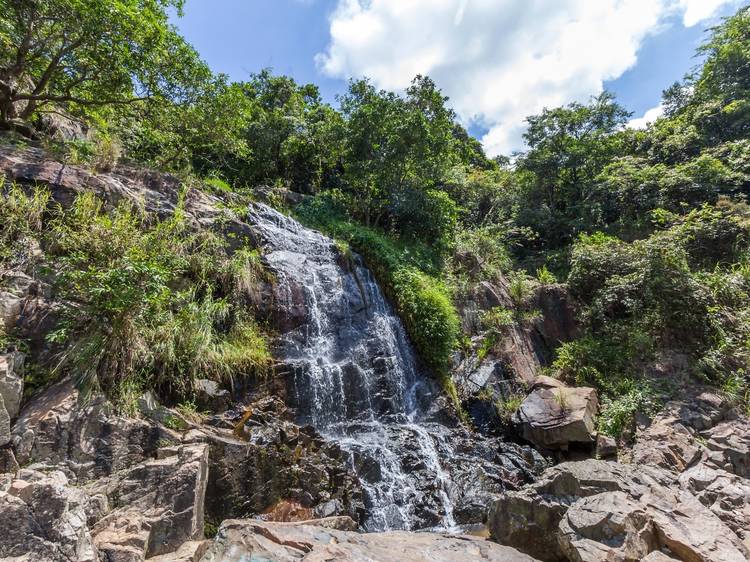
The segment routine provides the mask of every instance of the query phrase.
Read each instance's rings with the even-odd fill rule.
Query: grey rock
[[[582,387],[578,388],[567,387],[559,381],[549,377],[539,376],[530,392],[513,418],[514,423],[523,437],[539,447],[550,449],[566,449],[572,444],[593,444],[595,440],[595,417],[598,411],[598,401],[595,389]]]
[[[93,397],[87,405],[78,403],[78,393],[70,380],[64,380],[45,390],[24,407],[13,428],[13,448],[19,463],[23,465],[37,463],[49,466],[65,466],[81,483],[125,469],[155,455],[161,441],[173,437],[167,430],[145,420],[127,418],[115,415],[110,405],[101,397]]]
[[[231,403],[231,397],[229,392],[221,388],[217,382],[205,379],[200,379],[196,381],[196,404],[200,409],[218,413],[226,411],[229,407]]]
[[[4,447],[11,442],[11,419],[5,406],[2,394],[0,394],[0,447]]]
[[[533,562],[534,559],[511,548],[473,537],[431,533],[388,532],[380,533],[358,533],[353,531],[339,530],[322,519],[298,523],[273,523],[248,520],[228,520],[223,523],[213,544],[203,558],[201,562],[238,562],[248,560],[272,560],[276,562],[290,562],[300,560],[335,560],[339,562],[364,562],[368,561],[389,562],[457,562],[472,561]]]
[[[613,438],[602,434],[598,434],[596,440],[596,454],[597,458],[605,459],[616,458],[618,451],[617,441]]]
[[[173,552],[186,542],[203,538],[204,527],[204,501],[208,475],[208,447],[204,444],[179,446],[175,454],[161,459],[148,460],[130,469],[89,484],[86,488],[89,495],[104,494],[115,508],[93,526],[92,533],[99,550],[105,552],[116,552],[121,556],[131,552],[133,548],[140,549],[141,555],[147,557]]]
[[[24,469],[13,479],[7,492],[0,492],[0,527],[3,531],[0,535],[0,557],[25,556],[27,560],[96,562],[99,558],[86,522],[85,507],[89,500],[83,491],[69,487],[66,477],[59,471],[46,474]]]
[[[15,418],[19,413],[23,395],[24,381],[22,371],[24,363],[25,355],[19,352],[12,352],[4,355],[0,355],[0,394],[2,396],[6,410],[11,419]]]
[[[720,561],[742,561],[749,553],[737,536],[715,515],[692,495],[677,488],[674,474],[652,466],[636,466],[590,459],[586,461],[563,463],[547,470],[539,481],[520,491],[506,493],[491,506],[489,520],[491,536],[499,542],[516,548],[542,560],[638,560],[654,550],[669,552],[681,560]]]

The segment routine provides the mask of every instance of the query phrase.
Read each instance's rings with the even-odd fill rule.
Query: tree
[[[0,124],[9,127],[12,119],[30,120],[36,113],[61,108],[82,113],[93,107],[127,104],[156,97],[179,101],[191,96],[194,83],[204,81],[210,72],[194,51],[168,23],[167,9],[172,8],[181,11],[183,0],[0,0]]]
[[[428,77],[416,76],[403,97],[383,90],[379,91],[366,79],[351,82],[348,93],[341,98],[341,108],[345,119],[344,180],[356,205],[355,212],[368,225],[387,226],[387,218],[394,227],[407,220],[402,214],[420,203],[429,191],[441,188],[446,174],[451,167],[462,162],[462,156],[473,157],[472,152],[455,133],[455,114],[446,105],[447,100]],[[430,196],[430,200],[441,201]]]
[[[631,114],[614,101],[612,93],[605,92],[594,98],[588,105],[573,103],[567,106],[553,109],[544,109],[541,114],[527,118],[528,128],[524,137],[530,149],[519,161],[519,169],[531,172],[528,197],[536,199],[536,205],[543,205],[546,213],[550,218],[547,224],[527,224],[544,232],[546,237],[560,244],[581,228],[575,223],[583,223],[590,218],[588,205],[596,178],[606,164],[618,153],[624,137],[614,134],[622,128]]]

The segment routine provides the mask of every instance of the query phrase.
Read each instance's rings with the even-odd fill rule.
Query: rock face
[[[24,353],[16,352],[12,352],[4,355],[0,355],[0,394],[9,417],[13,419],[17,417],[20,411],[21,402],[23,394],[24,383],[22,371],[25,357]]]
[[[591,445],[596,441],[595,418],[598,411],[598,402],[596,392],[593,388],[569,388],[559,381],[550,377],[540,376],[536,380],[529,394],[523,402],[513,418],[513,423],[525,439],[544,449],[566,449],[570,446],[578,444]]]
[[[367,561],[390,562],[457,562],[470,561],[533,562],[534,559],[513,549],[473,537],[428,533],[391,532],[364,534],[355,532],[356,523],[343,517],[298,523],[272,523],[247,520],[229,520],[223,523],[212,546],[201,560],[205,562],[236,562],[252,560],[282,562],[305,560],[335,560],[339,562],[363,562]]]
[[[718,561],[744,561],[748,553],[737,536],[715,515],[688,492],[675,489],[673,475],[654,467],[638,467],[594,460],[560,464],[546,471],[542,479],[523,491],[509,493],[491,505],[490,524],[492,536],[501,543],[516,547],[543,560],[579,560],[584,561],[607,560],[638,561],[654,550],[668,553],[679,560]]]
[[[489,518],[492,536],[498,541],[518,548],[543,560],[621,560],[625,561],[671,559],[690,561],[711,561],[746,560],[749,555],[750,481],[747,477],[750,458],[750,426],[746,419],[737,417],[730,404],[717,394],[699,389],[682,400],[669,403],[652,424],[640,432],[627,464],[593,460],[561,464],[547,470],[539,481],[521,491],[506,493],[492,505]]]
[[[4,486],[0,492],[0,548],[0,557],[42,562],[70,561],[93,562],[98,561],[98,555],[86,522],[89,498],[81,491],[68,486],[68,481],[64,474],[58,471],[45,474],[31,470],[22,470]]]
[[[690,492],[716,515],[743,540],[746,548],[750,549],[750,422],[745,418],[738,417],[726,399],[712,391],[698,389],[686,399],[669,403],[651,425],[639,433],[632,454],[632,462],[639,465],[648,464],[658,466],[675,475],[681,488]]]
[[[24,384],[21,372],[24,360],[24,353],[13,352],[0,356],[0,447],[6,446],[11,440],[11,422],[19,413]]]

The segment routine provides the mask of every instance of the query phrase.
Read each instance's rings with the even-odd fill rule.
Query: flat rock
[[[512,548],[500,545],[475,537],[430,533],[389,532],[379,533],[361,533],[339,530],[327,524],[325,519],[298,523],[273,523],[250,520],[227,520],[222,525],[213,544],[201,560],[205,562],[237,562],[251,560],[272,560],[276,562],[335,560],[339,562],[455,562],[472,561],[533,562],[534,559]]]

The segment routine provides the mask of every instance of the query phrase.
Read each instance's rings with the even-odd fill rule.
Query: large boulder
[[[354,522],[333,518],[296,523],[273,523],[250,520],[228,520],[223,523],[212,546],[203,558],[201,562],[238,562],[248,560],[272,560],[276,562],[291,562],[301,560],[335,560],[341,562],[363,562],[367,561],[390,562],[457,562],[470,561],[533,562],[534,559],[512,548],[500,545],[475,537],[430,533],[389,532],[364,534],[356,532]]]
[[[714,514],[691,494],[678,488],[673,474],[652,466],[635,466],[590,459],[585,461],[564,463],[548,469],[540,480],[521,491],[506,493],[491,506],[489,520],[491,534],[494,539],[543,560],[553,561],[572,560],[590,561],[601,560],[636,561],[655,551],[668,553],[679,560],[692,561],[743,561],[750,554],[737,535]]]
[[[21,465],[34,464],[50,467],[64,466],[81,482],[108,475],[154,457],[162,441],[170,439],[174,436],[164,428],[146,420],[117,416],[109,403],[100,396],[93,397],[87,404],[79,403],[79,394],[70,380],[64,380],[48,388],[25,406],[13,428],[13,445],[16,457]]]
[[[596,439],[595,417],[598,411],[597,395],[595,389],[582,387],[576,388],[568,387],[558,380],[541,375],[536,380],[529,394],[513,417],[513,421],[519,432],[524,438],[539,447],[546,449],[567,449],[572,445],[592,445]]]

